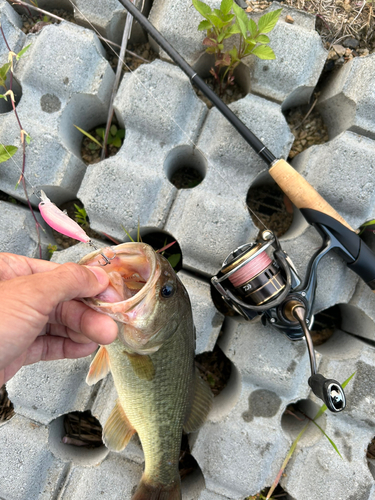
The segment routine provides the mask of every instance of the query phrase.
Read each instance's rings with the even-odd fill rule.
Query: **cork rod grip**
[[[275,181],[296,207],[300,209],[307,208],[322,212],[337,220],[348,228],[353,231],[349,224],[334,210],[332,206],[323,199],[319,194],[296,170],[283,159],[278,159],[272,166],[269,171],[270,174]]]

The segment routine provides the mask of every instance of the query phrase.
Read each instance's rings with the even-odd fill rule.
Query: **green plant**
[[[118,148],[120,148],[123,140],[125,136],[125,129],[119,129],[114,123],[110,128],[109,135],[107,140],[106,145],[113,145]],[[76,125],[73,126],[92,141],[88,146],[89,149],[94,150],[103,149],[103,144],[92,135]],[[94,133],[104,141],[105,128],[96,128]]]
[[[110,128],[108,137],[106,145],[113,145],[118,148],[120,148],[123,140],[125,136],[125,129],[119,129],[116,125],[112,124]],[[95,130],[97,135],[101,137],[104,142],[105,132],[105,128],[99,128]]]
[[[75,210],[74,216],[77,223],[82,226],[88,226],[89,222],[88,224],[87,214],[86,211],[84,207],[80,207],[76,204],[74,204]]]
[[[57,245],[55,245],[49,244],[47,248],[49,255],[50,259],[51,258],[53,254],[57,249]]]
[[[210,71],[219,87],[219,93],[222,94],[226,88],[234,83],[234,71],[242,59],[252,54],[262,59],[275,59],[275,55],[269,44],[270,40],[267,35],[275,26],[279,18],[282,8],[263,15],[259,20],[258,25],[253,19],[249,19],[245,11],[232,0],[222,0],[220,9],[213,9],[208,5],[200,0],[193,0],[193,4],[197,11],[205,18],[198,26],[198,31],[207,31],[207,35],[203,42],[206,47],[206,53],[214,55],[215,59],[214,67]],[[224,48],[224,42],[235,35],[239,35],[239,46],[234,45],[231,49]]]

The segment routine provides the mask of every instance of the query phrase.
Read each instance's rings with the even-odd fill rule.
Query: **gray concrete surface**
[[[375,90],[373,85],[372,78],[375,68],[375,59],[374,54],[368,56],[355,58],[344,65],[338,70],[326,84],[319,99],[318,108],[328,126],[328,130],[331,137],[335,137],[342,132],[348,130],[375,139],[375,128],[373,110],[375,103]]]
[[[78,118],[83,129],[102,121],[113,76],[96,36],[86,29],[66,24],[48,27],[25,40],[14,20],[8,26],[9,36],[33,45],[15,69],[23,92],[18,108],[24,127],[31,135],[26,174],[32,187],[43,187],[54,203],[81,196],[95,230],[123,240],[125,236],[121,225],[134,232],[139,222],[143,230],[158,228],[174,235],[182,249],[184,268],[180,274],[190,293],[197,330],[197,352],[208,352],[217,344],[231,363],[231,375],[201,430],[188,438],[199,469],[183,481],[183,500],[242,500],[271,484],[302,424],[285,412],[289,404],[299,402],[311,417],[321,405],[308,389],[309,363],[304,343],[290,343],[278,332],[257,322],[246,323],[237,318],[225,319],[222,333],[218,339],[223,320],[212,304],[207,277],[218,270],[225,255],[239,244],[255,239],[257,231],[245,207],[246,194],[251,185],[256,186],[266,178],[265,167],[215,110],[209,110],[196,96],[182,72],[169,63],[157,61],[124,78],[115,105],[116,116],[127,132],[125,141],[118,155],[86,169],[79,156],[79,136],[71,125]],[[140,478],[143,466],[143,453],[135,437],[124,451],[116,455],[104,447],[94,450],[73,449],[61,443],[63,417],[66,413],[90,409],[103,426],[117,398],[111,375],[94,387],[85,386],[85,377],[91,358],[46,363],[25,367],[6,385],[17,415],[0,427],[0,497],[6,500],[129,498]],[[319,430],[311,427],[299,444],[281,482],[291,500],[319,500],[328,496],[340,500],[374,500],[374,465],[366,463],[366,447],[374,435],[375,311],[373,293],[346,267],[337,254],[327,255],[320,264],[315,313],[339,303],[343,322],[330,340],[316,349],[320,372],[342,381],[356,371],[347,389],[348,410],[340,415],[323,415],[319,424],[338,446],[342,460]],[[295,25],[280,24],[275,34],[279,44],[294,40],[285,60],[276,62],[275,71],[289,84],[266,94],[272,101],[251,94],[230,106],[276,154],[286,158],[293,140],[281,111],[302,96],[306,101],[319,76],[324,56],[310,17],[294,12]],[[355,228],[374,214],[374,142],[367,132],[345,130],[335,134],[327,144],[311,148],[294,159],[294,165]],[[0,249],[35,257],[35,237],[25,208],[0,201]],[[281,241],[302,275],[311,256],[321,243],[319,235],[296,214],[292,227]],[[186,4],[155,1],[151,17],[161,19],[164,11],[163,29],[172,33],[175,17],[190,14]],[[204,179],[198,187],[178,191],[169,180],[181,163],[196,168]],[[22,193],[13,189],[20,172],[11,162],[0,164],[0,189],[22,200]],[[12,113],[1,113],[0,118],[0,141],[18,145],[19,132]],[[91,249],[82,244],[54,254],[54,262],[77,261]],[[297,80],[296,59],[302,57],[295,44],[304,48],[312,73],[299,70],[306,80]],[[3,1],[0,5],[1,23],[17,18]],[[370,67],[364,58],[355,63],[363,68],[362,79],[370,78]],[[347,118],[345,108],[335,107],[332,112],[340,123]],[[191,48],[200,51],[193,31]],[[342,76],[337,75],[333,87],[339,90]],[[20,154],[13,158],[20,165]]]

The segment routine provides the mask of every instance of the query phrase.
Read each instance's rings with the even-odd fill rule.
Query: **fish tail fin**
[[[181,487],[180,478],[171,484],[167,485],[155,484],[149,483],[143,476],[131,500],[181,500]]]

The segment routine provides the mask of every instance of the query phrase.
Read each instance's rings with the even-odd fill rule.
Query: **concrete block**
[[[84,27],[97,30],[102,36],[120,45],[121,45],[122,38],[127,12],[120,2],[116,0],[103,0],[94,4],[89,0],[74,0],[74,13],[75,21]],[[142,43],[148,40],[143,30],[137,22],[134,22],[130,40],[134,43]],[[150,8],[150,1],[145,1],[137,0],[135,3],[137,8],[147,15]]]
[[[104,56],[104,50],[96,36],[90,31],[68,23],[46,26],[38,35],[28,36],[31,46],[17,65],[15,75],[22,87],[22,96],[17,109],[23,127],[32,138],[30,145],[26,148],[26,169],[25,173],[30,193],[43,189],[56,204],[75,198],[86,168],[80,156],[80,144],[83,136],[73,125],[77,125],[86,130],[104,122],[114,74]],[[20,142],[20,131],[13,113],[0,116],[0,139],[3,144],[12,144],[20,148],[12,159],[0,167],[1,178],[0,189],[24,202],[24,197],[20,189],[15,191],[14,187],[20,174],[20,168],[22,164],[22,150]],[[56,66],[56,46],[62,51],[61,64]],[[39,200],[33,194],[30,200],[36,205]],[[46,73],[50,67],[56,68],[52,73]]]
[[[331,338],[321,346],[318,346],[316,350],[322,355],[323,359],[320,366],[321,373],[326,373],[331,376],[335,373],[335,377],[338,381],[342,382],[355,372],[355,376],[350,382],[345,390],[347,395],[347,408],[344,413],[360,426],[365,422],[369,425],[372,434],[374,430],[375,416],[375,406],[374,402],[375,396],[374,378],[375,372],[375,352],[372,346],[368,346],[363,340],[354,337],[338,329]],[[374,435],[367,441],[369,443]]]
[[[276,26],[270,34],[270,45],[276,56],[275,60],[262,60],[256,57],[250,57],[243,63],[250,69],[250,88],[253,93],[280,103],[284,111],[289,108],[308,103],[318,81],[327,57],[327,52],[323,47],[320,36],[315,30],[315,16],[282,5],[277,2],[273,2],[268,10],[252,16],[256,22],[262,14],[282,8],[283,10]],[[295,22],[291,24],[284,21],[287,15],[291,16]],[[293,50],[286,50],[286,47],[293,47]]]
[[[206,112],[206,107],[192,89],[187,78],[178,68],[158,60],[148,65],[141,66],[135,73],[125,76],[115,101],[116,114],[120,124],[126,128],[126,136],[121,149],[117,155],[95,165],[88,170],[78,195],[84,204],[90,219],[91,227],[98,232],[104,232],[121,241],[125,238],[124,226],[129,233],[139,227],[163,228],[171,205],[177,191],[168,179],[165,166],[165,160],[170,150],[193,140]]]
[[[311,447],[306,447],[302,445],[302,449],[293,457],[285,476],[281,480],[281,484],[293,498],[305,498],[307,490],[309,500],[320,500],[331,496],[342,499],[370,499],[371,489],[373,492],[373,479],[366,462],[365,456],[367,447],[372,438],[374,433],[370,426],[354,422],[342,415],[338,416],[328,415],[326,422],[326,432],[336,444],[343,458],[339,457],[326,438],[321,434],[319,441]]]
[[[204,51],[202,43],[205,36],[203,32],[198,32],[197,27],[203,18],[196,10],[188,0],[176,2],[163,0],[155,0],[152,5],[149,17],[150,21],[166,39],[181,55],[190,65],[194,65],[201,56]],[[162,59],[171,60],[167,54],[149,37],[150,43],[155,51],[159,54]],[[207,0],[206,2],[212,9],[220,7],[220,0]]]
[[[330,136],[334,137],[347,130],[375,139],[375,120],[372,111],[375,104],[375,90],[373,84],[373,76],[375,69],[375,56],[373,54],[366,57],[356,57],[344,65],[336,72],[332,76],[327,82],[321,94],[318,105],[318,110],[322,115],[327,125]]]
[[[125,499],[130,499],[137,485],[142,473],[142,467],[127,460],[115,453],[111,453],[106,460],[102,463],[100,467],[92,468],[74,467],[70,472],[61,494],[61,499],[68,500],[90,500],[98,498]]]
[[[350,301],[340,305],[340,310],[342,318],[341,327],[344,331],[360,337],[374,341],[375,339],[375,311],[373,291],[360,279],[354,293]]]
[[[35,221],[29,209],[25,207],[4,201],[0,201],[0,252],[7,252],[32,257],[39,258],[38,238]],[[48,245],[52,245],[56,244],[51,232],[37,211],[36,215],[37,219],[42,225],[46,232],[40,231],[40,235],[42,254],[43,258],[48,258]],[[22,190],[22,186],[17,189]]]
[[[22,20],[16,12],[6,0],[0,0],[0,19],[3,32],[9,46],[13,52],[18,53],[22,48],[26,39],[26,35],[21,31],[22,25]],[[8,62],[8,50],[4,41],[3,36],[1,36],[0,43],[0,67]]]
[[[66,465],[54,457],[48,446],[48,428],[21,416],[17,415],[0,427],[0,456],[2,465],[0,471],[0,497],[5,499],[20,500],[28,500],[32,499],[49,500],[54,497],[63,479]]]
[[[16,412],[40,423],[47,424],[61,415],[73,411],[85,411],[94,388],[88,386],[85,381],[91,361],[91,357],[73,360],[67,359],[55,361],[43,362],[23,367],[7,384],[7,390]]]
[[[305,344],[301,342],[289,342],[277,331],[263,326],[260,322],[252,323],[239,322],[230,318],[219,344],[224,353],[233,363],[232,374],[227,386],[214,401],[214,406],[205,424],[196,438],[191,440],[192,452],[202,470],[208,490],[228,498],[238,500],[258,492],[273,481],[291,443],[280,429],[280,421],[285,408],[290,402],[306,398],[309,392],[307,381],[310,369]]]
[[[285,109],[302,104],[308,103],[322,71],[327,55],[322,45],[321,39],[315,29],[315,17],[291,8],[281,5],[277,2],[273,2],[271,7],[262,13],[249,16],[257,21],[262,14],[275,10],[282,7],[283,11],[279,21],[270,35],[271,41],[270,45],[276,54],[276,60],[261,60],[252,55],[245,59],[238,70],[238,81],[245,90],[280,103]],[[206,32],[198,32],[197,27],[203,18],[192,6],[188,0],[177,2],[161,0],[156,0],[153,4],[149,19],[154,25],[181,55],[203,75],[208,76],[209,70],[212,65],[212,60],[204,55],[204,47],[202,43]],[[154,50],[159,50],[160,56],[166,60],[170,60],[166,54],[153,43]],[[218,8],[221,2],[209,1],[210,8]],[[292,24],[285,22],[286,15],[292,16],[296,22]],[[233,46],[232,39],[226,43],[230,50]],[[286,50],[286,46],[292,46],[294,50]]]
[[[344,132],[327,143],[309,148],[297,156],[292,162],[293,166],[322,196],[329,203],[340,213],[353,228],[357,228],[367,220],[374,218],[374,193],[375,141],[351,132]]]
[[[220,332],[224,318],[222,314],[218,312],[212,301],[210,283],[189,274],[181,270],[178,275],[188,292],[192,303],[193,317],[196,330],[196,354],[200,354],[204,352],[213,350]]]
[[[197,142],[198,152],[206,161],[206,170],[204,179],[197,187],[179,191],[168,218],[165,229],[176,237],[182,249],[184,268],[196,270],[206,275],[216,274],[229,253],[238,246],[248,241],[255,240],[258,230],[253,223],[246,205],[247,191],[260,175],[265,173],[265,165],[245,141],[214,107],[210,112]],[[250,126],[256,135],[270,147],[276,156],[287,156],[292,143],[292,136],[279,105],[272,103],[253,95],[248,95],[244,98],[230,105],[231,109],[246,125]]]

